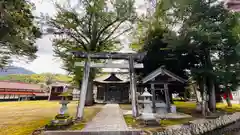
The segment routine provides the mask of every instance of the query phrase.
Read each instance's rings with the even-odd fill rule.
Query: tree
[[[82,71],[82,68],[75,68],[73,63],[77,61],[81,61],[84,59],[79,59],[73,58],[69,52],[73,51],[96,52],[106,51],[110,51],[118,47],[119,43],[119,36],[131,30],[132,28],[132,24],[135,20],[137,16],[136,15],[134,7],[134,0],[114,0],[110,1],[102,0],[81,0],[77,7],[73,5],[69,4],[71,6],[62,5],[58,3],[56,6],[58,11],[56,15],[52,18],[48,18],[47,23],[50,28],[49,32],[55,35],[55,39],[53,40],[54,50],[56,56],[61,58],[64,62],[64,68],[71,73],[75,75],[75,77],[79,82]],[[92,81],[95,74],[92,68],[91,73],[89,80],[89,88],[87,92],[86,105],[93,105],[93,100]]]
[[[231,53],[234,48],[239,40],[237,36],[233,36],[234,31],[235,32],[234,28],[239,25],[237,19],[239,18],[233,13],[229,12],[223,8],[223,4],[215,0],[208,1],[200,0],[196,0],[192,1],[172,1],[172,6],[173,12],[174,19],[177,23],[182,22],[179,32],[178,40],[175,40],[182,46],[186,47],[186,50],[190,53],[194,52],[196,57],[199,62],[197,67],[193,67],[192,73],[196,75],[196,79],[200,81],[203,97],[206,97],[204,93],[208,93],[210,97],[209,106],[212,111],[214,111],[216,106],[215,95],[215,85],[214,85],[217,74],[217,70],[214,70],[215,66],[212,60],[216,54],[223,53]],[[228,49],[229,43],[232,49]],[[223,59],[222,57],[217,59]],[[235,63],[238,61],[234,61]]]
[[[153,31],[157,31],[160,26],[163,29],[167,29],[167,32],[164,33],[161,40],[168,44],[167,47],[173,47],[174,52],[180,52],[176,56],[179,62],[185,63],[183,68],[180,70],[186,69],[190,70],[191,75],[198,83],[202,92],[202,97],[204,97],[204,103],[206,100],[206,96],[208,93],[210,97],[209,106],[212,111],[214,111],[216,107],[215,92],[215,87],[216,79],[219,75],[217,69],[221,69],[228,73],[231,71],[226,68],[237,64],[239,58],[235,54],[237,53],[233,50],[239,42],[238,31],[237,31],[239,26],[238,17],[237,13],[233,13],[229,12],[223,8],[223,4],[218,2],[217,0],[206,1],[204,0],[163,0],[159,0],[157,8],[155,14],[155,18],[156,22]],[[232,82],[232,79],[225,77],[225,82]],[[207,109],[204,109],[206,105],[203,104],[203,113],[205,113]],[[173,27],[175,29],[177,25],[179,28],[175,33]],[[178,58],[184,57],[181,55],[187,56],[185,60]],[[213,62],[214,58],[217,59],[216,63]],[[157,40],[154,37],[152,41]],[[191,60],[186,60],[191,57]],[[215,58],[217,54],[219,57]],[[233,70],[237,72],[237,69]],[[170,53],[166,53],[166,55]]]
[[[31,3],[24,0],[15,0],[11,1],[7,0],[2,0],[0,3],[0,9],[1,13],[0,20],[1,18],[0,25],[0,45],[1,43],[0,52],[0,67],[2,67],[9,63],[12,56],[21,56],[29,58],[31,60],[36,58],[37,47],[34,44],[37,38],[41,37],[41,33],[38,26],[35,24],[34,19],[35,19],[31,11],[34,7],[35,6]]]

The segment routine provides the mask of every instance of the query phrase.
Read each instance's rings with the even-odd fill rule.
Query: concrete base
[[[187,118],[191,118],[192,116],[187,114],[179,113],[169,113],[165,114],[157,114],[154,116],[158,119],[178,119]]]

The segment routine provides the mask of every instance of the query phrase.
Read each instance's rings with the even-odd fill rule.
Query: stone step
[[[43,135],[144,135],[144,132],[143,132],[139,130],[131,130],[133,131],[129,130],[131,131],[45,131]]]

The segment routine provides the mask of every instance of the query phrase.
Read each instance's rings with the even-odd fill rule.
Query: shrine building
[[[159,102],[168,102],[168,104],[171,104],[172,93],[177,93],[181,91],[184,91],[184,87],[186,80],[180,77],[169,71],[163,67],[160,67],[145,77],[138,81],[137,82],[137,93],[138,95],[144,92],[144,88],[148,88],[149,92],[152,93],[154,102],[158,103]],[[112,73],[110,74],[106,74],[101,76],[94,79],[94,93],[95,101],[98,103],[128,103],[131,101],[130,82],[129,78],[129,74],[122,74]],[[167,94],[169,98],[166,98],[165,94]]]
[[[109,74],[106,74],[96,78],[94,80],[95,90],[94,88],[95,98],[96,102],[100,102],[105,103],[110,102],[121,103],[125,103],[129,102],[129,85],[130,87],[129,81],[130,83],[128,74],[118,74],[113,73]]]

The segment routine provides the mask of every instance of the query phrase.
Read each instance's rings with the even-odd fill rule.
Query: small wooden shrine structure
[[[184,85],[186,82],[186,80],[180,77],[169,71],[163,66],[162,66],[157,69],[142,79],[141,82],[143,84],[149,84],[152,96],[153,110],[153,112],[156,112],[156,102],[160,100],[162,100],[162,98],[165,98],[164,101],[166,103],[168,112],[171,112],[171,106],[170,99],[171,95],[169,93],[169,86],[173,85],[177,86],[178,85]],[[175,87],[176,89],[178,88],[176,87]],[[173,89],[170,90],[173,91]]]
[[[121,74],[111,73],[112,74],[108,74],[95,78],[94,80],[94,84],[97,88],[96,99],[94,100],[98,101],[102,101],[102,103],[109,103],[107,102],[116,103],[125,103],[129,102],[129,82],[128,75],[124,74],[126,75]]]

